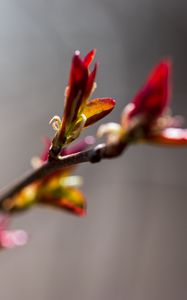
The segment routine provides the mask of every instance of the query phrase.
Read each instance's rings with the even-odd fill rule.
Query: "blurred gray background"
[[[12,227],[25,228],[30,234],[30,242],[26,247],[0,253],[0,299],[5,300],[126,300],[183,300],[187,299],[187,158],[187,149],[171,149],[146,146],[131,147],[121,158],[96,165],[82,165],[75,172],[84,176],[84,191],[88,200],[88,216],[83,219],[58,211],[41,208],[35,208],[14,219]],[[170,55],[174,62],[174,87],[172,109],[177,114],[183,114],[187,119],[187,0],[181,0],[99,0],[0,0],[0,134],[1,138],[0,161],[0,183],[2,187],[30,168],[30,158],[42,151],[42,137],[53,134],[48,122],[53,115],[62,113],[64,89],[67,83],[70,61],[73,53],[77,48],[84,54],[93,47],[97,48],[97,59],[100,63],[97,80],[98,86],[95,96],[105,97],[109,96],[117,99],[117,108],[105,121],[117,121],[122,109],[142,84],[153,65],[166,55]],[[87,131],[94,134],[97,126]]]

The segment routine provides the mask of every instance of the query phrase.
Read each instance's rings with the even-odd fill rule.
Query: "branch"
[[[123,152],[127,145],[126,143],[119,143],[115,144],[109,144],[111,145],[104,144],[100,144],[91,149],[62,157],[52,161],[49,161],[41,166],[41,167],[26,174],[21,178],[11,185],[1,190],[0,195],[0,210],[4,210],[3,204],[5,200],[12,197],[22,189],[33,182],[41,179],[48,175],[49,175],[60,169],[74,165],[86,162],[94,163],[98,162],[103,159],[108,159],[113,158],[119,156]]]

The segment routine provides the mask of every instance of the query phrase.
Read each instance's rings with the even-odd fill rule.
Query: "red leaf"
[[[130,118],[136,115],[140,114],[144,114],[150,117],[151,121],[161,115],[168,105],[170,88],[169,83],[170,78],[171,60],[164,60],[159,63],[149,77],[146,83],[142,89],[138,93],[135,97],[132,102],[134,105],[133,109],[130,111],[129,116]]]
[[[90,95],[92,91],[96,76],[97,71],[97,67],[98,67],[97,63],[96,63],[93,70],[90,74],[88,80],[86,89],[85,94],[85,98],[88,98]]]
[[[97,49],[93,49],[85,56],[84,61],[84,63],[88,68],[89,66],[92,62],[95,56],[96,50]]]
[[[84,63],[81,59],[79,55],[79,53],[75,53],[74,57],[73,55],[71,70],[70,75],[68,92],[64,111],[64,115],[62,121],[62,125],[60,133],[60,139],[64,140],[63,139],[72,123],[77,119],[79,110],[82,103],[85,90],[87,85],[88,77],[88,70]]]

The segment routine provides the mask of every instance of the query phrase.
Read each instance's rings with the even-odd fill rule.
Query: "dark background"
[[[14,219],[13,227],[25,228],[30,234],[30,241],[27,246],[10,251],[2,252],[0,256],[0,299],[5,300],[61,300],[183,300],[187,299],[187,169],[187,150],[152,147],[144,145],[130,148],[121,158],[92,166],[88,164],[79,167],[76,173],[84,176],[84,191],[88,200],[88,216],[83,219],[55,210],[36,208]],[[97,60],[101,63],[97,79],[98,86],[95,96],[117,98],[117,108],[105,121],[117,121],[121,111],[144,81],[150,70],[161,58],[168,55],[172,57],[174,73],[173,77],[174,87],[172,109],[177,114],[182,114],[187,118],[187,0],[173,0],[61,0],[31,0],[0,0],[0,133],[1,139],[0,162],[1,169],[0,180],[2,187],[30,168],[30,158],[42,151],[41,137],[54,134],[47,123],[54,114],[62,114],[64,89],[67,83],[70,61],[74,50],[79,49],[84,54],[92,48],[97,48]],[[89,133],[96,132],[96,125]]]

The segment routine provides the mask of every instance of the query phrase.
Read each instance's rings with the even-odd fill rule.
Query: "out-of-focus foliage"
[[[85,215],[86,211],[86,203],[84,195],[82,193],[78,188],[82,183],[82,178],[79,176],[72,176],[71,174],[74,169],[74,166],[70,166],[59,170],[29,185],[24,188],[18,193],[13,197],[4,202],[5,208],[9,211],[19,211],[28,208],[33,205],[38,204],[54,207],[59,207],[57,208],[68,210],[68,211],[81,216]],[[67,149],[62,149],[61,156],[79,152],[84,150],[94,142],[94,137],[89,136],[84,139],[78,144],[71,147]],[[49,149],[51,143],[49,139],[46,139],[45,142],[46,145],[44,150],[40,157],[35,157],[32,162],[35,168],[39,167],[47,161]]]
[[[136,142],[134,143],[144,142],[165,145],[187,145],[187,129],[181,128],[181,117],[177,116],[173,117],[170,112],[170,108],[169,107],[170,103],[171,85],[170,81],[171,69],[171,62],[168,58],[160,62],[154,69],[148,78],[147,82],[144,85],[138,92],[131,102],[126,106],[122,114],[121,124],[111,123],[101,126],[98,132],[99,137],[100,136],[107,134],[109,143],[125,140],[129,143]],[[133,134],[129,135],[130,130]]]

